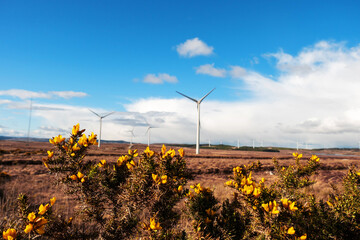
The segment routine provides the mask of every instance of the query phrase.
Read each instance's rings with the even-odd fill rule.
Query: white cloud
[[[360,137],[360,95],[358,91],[360,87],[360,45],[349,49],[343,44],[327,42],[321,42],[303,49],[297,55],[291,55],[283,51],[266,55],[276,60],[276,67],[279,72],[276,78],[271,78],[254,71],[238,66],[231,66],[229,75],[238,80],[242,93],[245,89],[252,98],[240,101],[227,102],[214,100],[215,95],[209,95],[201,105],[201,137],[203,144],[210,139],[212,143],[231,143],[236,145],[238,138],[241,145],[252,145],[252,140],[257,146],[262,140],[264,145],[287,146],[296,147],[297,141],[303,146],[321,147],[348,146],[358,147]],[[151,142],[163,143],[194,143],[196,135],[196,104],[188,99],[179,96],[172,99],[151,98],[145,99],[138,99],[124,106],[126,111],[122,113],[116,113],[103,120],[103,139],[124,140],[130,140],[129,130],[135,125],[135,135],[134,142],[147,142],[146,129],[146,121],[156,126],[151,133]],[[54,132],[65,128],[70,132],[72,125],[80,122],[81,127],[98,134],[99,121],[86,107],[59,105],[42,105],[41,108],[54,109],[46,111],[34,110],[34,117],[42,120],[41,126],[48,126],[49,128],[34,127],[33,133],[42,136],[49,133],[54,126]],[[105,109],[93,109],[97,112],[110,112]]]
[[[219,77],[224,78],[226,75],[226,71],[225,69],[217,68],[214,67],[214,63],[212,64],[208,64],[202,65],[196,68],[195,67],[197,75],[198,74],[202,74],[209,75],[215,77]]]
[[[41,98],[48,99],[56,97],[66,98],[67,99],[75,97],[83,97],[87,96],[87,94],[82,92],[66,91],[51,91],[46,93],[44,92],[37,92],[20,89],[11,89],[9,90],[0,90],[0,96],[9,96],[18,98],[23,99],[37,98]]]
[[[177,51],[180,56],[189,57],[193,57],[202,55],[207,56],[213,54],[213,47],[209,46],[204,42],[197,38],[192,38],[194,39],[189,39],[182,43],[177,46]]]
[[[166,73],[161,73],[157,74],[147,74],[144,78],[143,82],[153,84],[163,84],[164,82],[173,83],[177,83],[178,81],[178,79],[174,76],[172,76]]]

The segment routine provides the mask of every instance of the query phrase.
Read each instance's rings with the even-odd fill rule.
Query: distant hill
[[[1,140],[16,141],[27,141],[44,142],[48,142],[49,140],[49,138],[31,138],[23,137],[5,136],[0,136],[0,142]],[[101,140],[102,143],[129,143],[129,142],[121,140]]]

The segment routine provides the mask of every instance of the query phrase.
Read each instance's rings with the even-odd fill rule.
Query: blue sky
[[[354,1],[136,1],[0,1],[0,135],[26,136],[28,125],[30,97],[34,107],[30,135],[40,137],[49,137],[59,133],[66,134],[74,123],[79,122],[89,130],[98,131],[98,122],[87,108],[102,113],[117,111],[104,124],[103,138],[129,140],[129,129],[135,128],[135,141],[146,142],[146,122],[159,127],[152,132],[152,142],[194,142],[196,105],[174,92],[179,91],[198,99],[216,86],[216,90],[202,103],[202,142],[221,142],[233,144],[238,140],[244,145],[252,145],[252,140],[268,145],[284,145],[293,146],[297,142],[317,146],[357,146],[360,134],[357,121],[360,117],[358,98],[353,90],[360,83],[355,77],[358,72],[360,33],[357,29],[360,22],[359,3]]]

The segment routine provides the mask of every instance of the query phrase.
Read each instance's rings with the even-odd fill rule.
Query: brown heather
[[[66,180],[63,170],[50,173],[43,163],[43,159],[48,156],[47,151],[55,147],[50,143],[9,141],[0,141],[0,186],[0,220],[1,232],[13,226],[18,232],[18,239],[32,238],[49,239],[206,239],[304,239],[304,235],[309,239],[347,239],[360,233],[360,205],[352,202],[359,199],[358,194],[360,181],[356,174],[360,167],[360,152],[353,150],[300,150],[304,157],[298,161],[304,166],[313,154],[320,156],[320,165],[308,170],[306,174],[296,176],[291,174],[287,178],[304,180],[306,184],[301,187],[291,187],[283,184],[290,179],[280,181],[272,159],[276,158],[281,167],[296,166],[291,150],[280,150],[280,152],[268,152],[202,149],[200,155],[195,155],[195,149],[185,148],[186,167],[193,176],[186,178],[183,195],[177,195],[167,189],[159,184],[152,183],[151,179],[143,178],[143,174],[151,176],[152,171],[160,174],[170,174],[170,170],[160,166],[143,166],[140,173],[128,172],[130,178],[119,184],[127,191],[111,186],[102,189],[111,193],[102,207],[109,210],[96,212],[93,208],[102,197],[89,199],[85,196],[83,187]],[[16,200],[21,193],[28,197],[28,208],[36,211],[39,205],[48,203],[50,198],[55,196],[57,200],[49,217],[50,221],[43,235],[26,235],[24,232],[26,221],[20,219],[19,206]],[[79,166],[87,177],[93,169],[104,158],[109,166],[115,165],[120,156],[128,154],[128,144],[102,143],[102,147],[92,146],[84,151],[85,157],[81,164],[74,167],[73,171]],[[245,168],[257,161],[261,162],[261,168],[252,170],[252,179],[257,183],[264,177],[266,187],[259,198],[245,195],[240,191],[225,185],[234,176],[233,168],[239,166]],[[127,208],[136,207],[131,212],[136,218],[125,221],[111,211],[112,199],[119,208],[125,207],[118,201],[125,201]],[[300,210],[296,213],[287,213],[281,206],[280,199],[285,197],[295,201]],[[276,199],[281,213],[276,216],[267,213],[261,206],[261,202],[266,203]],[[184,196],[188,191],[195,192],[190,186],[198,184],[211,191],[202,196],[202,191],[192,197]],[[152,216],[162,229],[152,230],[149,222]],[[146,150],[146,145],[135,144],[132,149],[138,149],[139,156]],[[105,181],[104,176],[97,170],[92,181]],[[152,145],[150,149],[157,154],[161,153],[162,145]],[[238,176],[239,180],[249,177],[250,170]],[[166,146],[167,150],[174,148],[178,157],[178,146]],[[209,215],[204,212],[210,208],[217,214]],[[132,189],[129,184],[132,180],[139,189]],[[289,227],[294,227],[295,234],[288,234]],[[143,195],[138,195],[137,191],[146,186],[150,189],[141,189]],[[66,223],[71,216],[74,220],[70,225]],[[58,151],[54,159],[65,154]],[[348,185],[341,184],[346,175]],[[116,229],[116,224],[123,229]],[[238,193],[234,200],[234,192]],[[68,194],[69,188],[73,194]],[[54,230],[62,233],[55,234]]]

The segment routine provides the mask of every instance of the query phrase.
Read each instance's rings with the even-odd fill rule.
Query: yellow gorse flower
[[[278,214],[280,212],[277,209],[277,202],[274,200],[272,203],[270,200],[270,202],[266,204],[262,204],[263,209],[267,212],[274,214]]]
[[[10,228],[5,231],[3,231],[3,238],[7,240],[12,240],[16,238],[17,234],[16,230],[12,228]]]
[[[54,205],[56,201],[56,197],[54,197],[50,199],[50,205],[53,206]]]
[[[229,186],[233,185],[233,181],[231,180],[227,181],[225,184],[228,186]]]
[[[155,218],[150,218],[150,229],[155,231],[163,229],[162,228],[162,226],[161,228],[160,223],[156,223],[156,222]]]
[[[39,207],[39,211],[38,214],[42,215],[46,213],[46,212],[49,208],[49,204],[46,204],[45,207],[42,203]]]
[[[117,165],[120,166],[124,164],[122,163],[125,163],[129,158],[129,156],[127,155],[122,155],[124,156],[120,156],[117,161]]]
[[[81,179],[84,177],[84,174],[80,172],[78,172],[77,175],[78,178]]]
[[[316,162],[317,162],[321,159],[317,156],[315,155],[312,155],[310,159],[311,160],[315,161]]]
[[[291,211],[295,211],[299,209],[295,206],[296,203],[291,201],[287,199],[281,199],[282,206],[286,209],[287,209]]]
[[[298,152],[294,152],[293,155],[296,159],[301,159],[303,155],[301,154],[296,153]]]
[[[135,157],[139,156],[138,155],[137,149],[133,150],[129,149],[128,152],[129,155]]]
[[[180,157],[184,157],[185,152],[184,152],[183,148],[181,148],[178,150]]]
[[[257,188],[254,189],[253,194],[255,198],[258,198],[259,197],[261,193],[261,189],[257,187]]]
[[[72,129],[72,135],[77,135],[79,131],[79,123],[75,125],[74,125]]]
[[[100,163],[98,163],[99,168],[100,167],[104,167],[106,164],[106,160],[100,160]]]
[[[84,134],[79,138],[78,143],[80,146],[88,147],[88,140],[85,134]]]
[[[48,158],[52,158],[54,154],[54,152],[52,151],[47,151],[48,155]]]
[[[136,165],[136,164],[132,159],[131,161],[126,163],[127,168],[130,170],[132,170]]]
[[[148,157],[152,157],[154,155],[154,151],[151,151],[149,147],[147,147],[144,151],[144,152],[147,156]]]
[[[161,150],[162,155],[164,156],[166,151],[166,147],[163,143]]]
[[[32,212],[28,214],[28,217],[27,217],[30,222],[33,222],[36,218],[36,214],[33,212]]]
[[[301,236],[300,239],[301,240],[306,240],[307,238],[307,234],[305,234]]]
[[[27,234],[30,233],[33,229],[33,225],[34,224],[30,223],[28,225],[27,223],[25,230],[23,231]]]
[[[89,144],[93,145],[97,145],[97,138],[96,140],[97,135],[92,132],[88,139]]]
[[[65,138],[61,136],[63,135],[57,135],[59,136],[54,137],[51,139],[49,139],[49,142],[54,145],[60,144],[61,143],[65,141]]]
[[[288,229],[287,233],[291,235],[295,234],[295,231],[293,227],[292,227]]]

